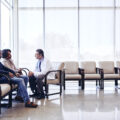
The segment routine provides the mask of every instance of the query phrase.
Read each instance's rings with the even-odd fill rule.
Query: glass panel
[[[34,54],[35,54],[35,50],[39,48],[43,48],[44,47],[43,42],[43,11],[41,10],[19,10],[19,59],[20,57],[19,62],[19,66],[22,66],[30,68],[35,68],[31,65],[35,65],[33,63],[35,59]]]
[[[1,0],[1,2],[5,4],[8,8],[12,6],[13,0]]]
[[[80,0],[80,6],[84,7],[82,6],[86,7],[85,6],[91,7],[95,7],[100,6],[98,7],[105,6],[103,7],[108,6],[114,6],[114,0]]]
[[[12,5],[12,0],[5,0],[11,5]]]
[[[46,0],[45,7],[76,7],[78,3],[78,0]]]
[[[63,9],[56,9],[52,8],[50,9],[46,9],[46,39],[45,43],[46,49],[47,50],[46,53],[48,53],[49,57],[50,57],[51,61],[57,61],[74,60],[78,60],[78,30],[77,13],[77,8]]]
[[[120,10],[116,10],[116,43],[115,41],[116,45],[115,43],[116,53],[116,60],[120,60]]]
[[[120,7],[120,0],[116,0],[116,6],[119,7]]]
[[[8,8],[6,8],[2,3],[1,5],[1,47],[2,49],[7,48],[11,47],[10,46],[10,12]]]
[[[43,5],[43,0],[18,0],[18,3],[19,7],[42,7]]]
[[[114,44],[113,46],[114,37],[113,33],[115,32],[113,30],[114,26],[114,19],[113,10],[109,10],[103,9],[100,10],[94,9],[90,10],[81,10],[80,13],[80,56],[81,60],[113,60],[114,58]]]

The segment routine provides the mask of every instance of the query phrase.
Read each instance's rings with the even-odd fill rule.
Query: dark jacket
[[[15,72],[12,70],[6,67],[0,62],[0,73],[2,74],[9,75],[9,72],[13,73],[15,76]],[[2,77],[1,75],[0,77]]]

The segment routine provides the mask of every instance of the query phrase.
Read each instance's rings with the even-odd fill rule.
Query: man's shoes
[[[15,100],[20,102],[24,102],[23,98],[21,96],[17,96],[16,95]]]
[[[33,95],[28,95],[31,97],[35,97],[39,94],[36,93],[31,94]]]
[[[25,107],[32,108],[36,108],[38,105],[32,102],[26,102],[25,105]]]
[[[38,99],[44,99],[45,97],[45,95],[39,95],[35,97]]]

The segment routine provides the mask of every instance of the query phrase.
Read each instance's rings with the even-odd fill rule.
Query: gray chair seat
[[[9,84],[2,84],[0,85],[1,87],[1,96],[3,96],[10,92],[11,88]]]
[[[88,79],[86,80],[93,79],[93,80],[96,79],[100,79],[101,77],[101,75],[99,74],[85,74],[84,79]]]
[[[47,84],[59,84],[59,82],[60,84],[59,79],[47,79]]]
[[[65,79],[70,79],[68,80],[73,79],[71,80],[76,79],[82,79],[82,76],[79,74],[65,74]]]
[[[120,74],[104,74],[104,79],[116,79],[114,78],[119,79],[120,78]]]

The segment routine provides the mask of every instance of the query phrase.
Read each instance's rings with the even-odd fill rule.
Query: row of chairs
[[[80,86],[81,86],[82,91],[85,87],[85,81],[89,80],[90,81],[96,81],[96,86],[99,85],[100,89],[104,89],[104,80],[114,80],[115,84],[115,86],[118,86],[118,81],[120,78],[120,61],[117,61],[116,64],[116,68],[114,61],[100,61],[98,64],[98,68],[95,61],[87,61],[81,62],[79,65],[79,62],[71,61],[67,62],[63,62],[59,64],[58,70],[55,76],[56,76],[54,80],[51,80],[47,79],[47,75],[45,79],[46,83],[45,84],[47,89],[49,84],[59,85],[60,87],[60,96],[62,92],[62,85],[65,91],[66,87],[66,81],[78,81],[79,85]],[[52,94],[48,94],[48,88],[47,91],[47,96]],[[52,71],[47,72],[49,73]]]
[[[120,78],[120,61],[118,61],[116,62],[116,66],[115,68],[115,63],[112,61],[100,61],[98,64],[99,67],[98,68],[95,61],[83,61],[85,62],[81,62],[79,66],[79,62],[64,62],[63,77],[63,81],[64,91],[66,87],[66,81],[75,80],[79,81],[79,87],[80,85],[83,90],[85,87],[85,81],[88,80],[96,80],[96,85],[98,85],[98,81],[99,81],[99,85],[101,89],[104,89],[104,80],[114,80],[115,82],[115,86],[118,86],[118,81]]]
[[[79,62],[62,62],[59,66],[57,70],[48,71],[45,77],[45,89],[46,97],[50,96],[49,95],[59,94],[61,95],[62,91],[62,87],[63,85],[65,91],[66,86],[66,81],[76,80],[79,81],[79,86],[81,86],[82,90],[85,88],[85,81],[88,80],[96,80],[96,86],[99,80],[99,85],[101,89],[104,89],[104,80],[114,80],[115,82],[115,86],[118,86],[118,81],[120,78],[120,61],[117,61],[116,66],[116,68],[113,61],[100,61],[99,63],[99,67],[96,66],[96,62],[92,61],[83,61],[85,62],[81,62],[79,66]],[[49,93],[49,86],[50,84],[57,85],[60,87],[59,92]],[[55,72],[55,79],[52,80],[48,79],[48,75],[52,72]],[[4,94],[2,97],[2,90],[0,90],[0,104],[1,102],[1,101],[4,96]],[[10,95],[9,106],[12,106],[11,98],[11,91],[9,95]],[[6,97],[6,94],[5,95]]]
[[[113,61],[100,61],[99,63],[99,67],[96,67],[96,62],[92,61],[83,61],[85,62],[81,62],[79,66],[79,62],[62,62],[59,66],[57,70],[53,70],[48,72],[47,73],[45,77],[45,89],[46,97],[50,96],[48,95],[60,94],[61,96],[62,90],[62,85],[65,91],[66,85],[66,81],[76,80],[79,81],[79,87],[80,85],[83,90],[85,87],[85,81],[88,80],[96,80],[96,86],[99,80],[99,85],[101,89],[104,89],[104,80],[114,80],[115,82],[115,86],[118,86],[118,81],[120,78],[120,62],[117,62],[117,66],[116,68]],[[49,86],[50,84],[59,85],[60,89],[59,89],[60,91],[59,92],[49,93]],[[52,80],[48,79],[48,75],[52,72],[55,72],[55,79]]]

